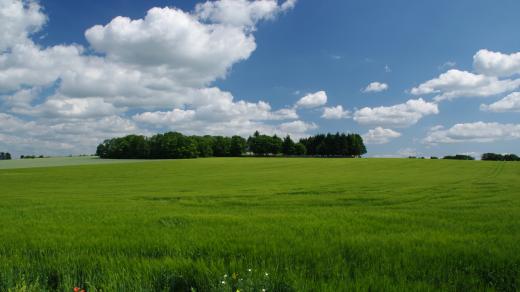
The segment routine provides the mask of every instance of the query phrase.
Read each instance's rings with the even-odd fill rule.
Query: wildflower
[[[267,291],[267,290],[265,288],[260,291],[265,292]]]
[[[224,281],[221,282],[223,286],[224,285],[227,283]]]
[[[226,274],[225,273],[224,278],[227,278],[229,276]]]
[[[269,274],[266,272],[265,275],[267,278]]]
[[[76,287],[74,287],[73,291],[75,292],[79,292],[80,288]]]
[[[250,272],[252,272],[252,269],[250,268],[247,270]]]

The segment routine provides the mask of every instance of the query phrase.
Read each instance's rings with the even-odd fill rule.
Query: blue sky
[[[134,133],[148,134],[171,130],[194,134],[248,135],[256,130],[299,137],[321,132],[356,132],[364,135],[371,156],[441,155],[459,153],[520,152],[520,73],[520,39],[518,35],[520,3],[516,1],[398,1],[273,1],[221,0],[209,3],[201,1],[39,1],[0,0],[0,14],[12,16],[0,19],[0,26],[8,27],[8,32],[0,36],[0,91],[0,121],[12,130],[0,129],[0,150],[15,153],[72,154],[93,152],[96,144],[115,135]],[[128,17],[128,21],[116,23],[117,16]],[[364,90],[374,81],[373,91]],[[139,25],[129,20],[142,20]]]

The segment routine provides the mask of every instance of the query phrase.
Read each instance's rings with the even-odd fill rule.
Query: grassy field
[[[44,158],[26,159],[4,160],[0,161],[0,170],[3,169],[28,168],[43,167],[68,166],[100,164],[125,163],[131,163],[142,162],[145,160],[122,160],[100,159],[96,157],[88,156],[77,156],[73,157],[56,157]]]
[[[511,291],[520,289],[520,164],[495,162],[391,159],[205,159],[0,170],[0,291],[72,291],[73,287],[80,286],[92,291],[191,291],[231,291],[238,287],[242,291],[329,291],[363,290],[380,291],[482,290]]]

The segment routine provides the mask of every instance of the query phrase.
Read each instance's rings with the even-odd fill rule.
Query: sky
[[[265,134],[290,135],[295,139],[319,133],[335,132],[360,133],[364,139],[371,157],[441,156],[451,154],[467,154],[478,156],[485,152],[520,153],[520,38],[518,34],[520,2],[513,0],[494,1],[480,0],[440,1],[334,0],[218,0],[214,1],[98,0],[60,1],[0,0],[0,151],[23,154],[64,155],[94,153],[97,145],[105,139],[130,134],[150,135],[161,132],[178,131],[185,134],[238,135],[247,137],[257,130]]]

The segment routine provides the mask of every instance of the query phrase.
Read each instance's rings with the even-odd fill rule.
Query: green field
[[[216,158],[205,159],[0,170],[0,291],[72,291],[73,287],[80,286],[92,291],[191,291],[231,291],[238,287],[242,291],[368,291],[452,290],[464,291],[481,290],[512,291],[520,289],[520,163],[395,159],[336,159]]]
[[[131,163],[142,162],[145,160],[122,160],[104,159],[100,159],[96,157],[88,156],[77,156],[75,157],[54,157],[46,158],[24,159],[6,160],[0,161],[0,169],[30,168],[39,167],[48,167],[61,166],[102,164],[123,163]]]

